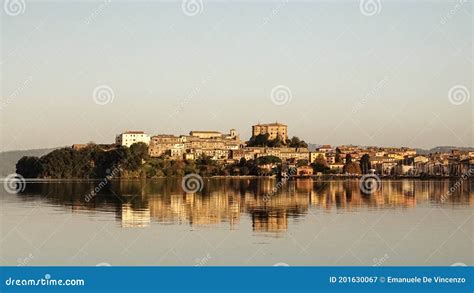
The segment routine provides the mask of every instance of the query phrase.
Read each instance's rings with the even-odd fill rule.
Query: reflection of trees
[[[474,205],[472,193],[473,182],[467,180],[447,195],[450,187],[455,186],[456,180],[406,181],[383,181],[381,189],[370,195],[363,194],[359,189],[359,184],[357,180],[324,181],[305,179],[286,182],[275,193],[273,190],[278,181],[272,178],[250,179],[227,178],[223,179],[204,179],[204,188],[201,192],[193,194],[182,192],[180,179],[168,179],[148,181],[115,181],[104,187],[87,202],[84,197],[97,187],[98,181],[74,182],[57,182],[28,184],[25,192],[19,195],[23,200],[28,201],[41,199],[49,204],[70,207],[72,211],[89,210],[115,213],[117,220],[121,221],[123,227],[148,226],[150,222],[188,224],[193,226],[202,225],[228,224],[231,228],[238,224],[242,213],[250,216],[254,231],[278,232],[287,230],[289,220],[304,216],[309,209],[329,211],[338,210],[353,210],[397,208],[410,208],[424,202],[431,202],[443,205],[465,204]]]

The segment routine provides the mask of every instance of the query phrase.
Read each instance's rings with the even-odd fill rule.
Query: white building
[[[150,136],[146,134],[142,131],[127,131],[123,133],[116,136],[116,144],[118,145],[130,147],[132,144],[142,142],[148,145],[149,145],[150,141]]]

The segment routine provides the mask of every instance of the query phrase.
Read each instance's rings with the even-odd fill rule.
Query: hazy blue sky
[[[186,134],[191,130],[217,130],[225,132],[235,127],[244,139],[249,139],[252,123],[278,121],[288,124],[290,134],[314,143],[424,147],[428,148],[439,145],[473,146],[473,16],[472,1],[427,1],[416,3],[405,1],[375,1],[375,12],[355,1],[332,2],[244,2],[222,3],[205,1],[197,4],[197,14],[181,2],[142,2],[128,1],[63,3],[19,0],[21,14],[2,4],[1,25],[1,150],[25,149],[60,146],[87,142],[112,143],[116,134],[125,130],[143,130],[151,134],[171,133]],[[290,89],[292,99],[280,106],[271,100],[272,89],[280,84]],[[103,84],[113,89],[113,101],[99,94],[94,101],[94,90]]]

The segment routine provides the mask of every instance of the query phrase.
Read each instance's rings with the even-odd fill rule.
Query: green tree
[[[345,163],[347,164],[352,162],[352,155],[350,154],[346,154]]]
[[[248,175],[250,172],[249,168],[247,166],[244,166],[240,167],[240,174],[243,175]]]
[[[284,141],[279,138],[276,138],[276,139],[268,141],[267,144],[268,147],[283,147],[285,145]]]
[[[360,163],[360,167],[362,174],[368,174],[370,169],[371,169],[370,156],[368,154],[364,154],[361,158]]]
[[[308,144],[306,142],[295,136],[294,136],[289,140],[287,141],[287,145],[288,143],[289,147],[300,148],[307,148],[308,146]]]
[[[347,163],[347,161],[343,168],[343,173],[356,174],[361,174],[361,170],[359,164],[352,162]]]
[[[274,164],[279,164],[281,163],[281,159],[275,156],[271,156],[271,155],[269,156],[263,156],[256,159],[256,163],[257,165]]]
[[[59,179],[64,178],[72,178],[73,162],[72,156],[73,152],[72,148],[61,148],[53,151],[40,158],[43,168],[42,177]]]
[[[341,152],[339,148],[338,147],[336,148],[335,161],[337,163],[341,163],[342,159],[341,161]]]
[[[26,156],[24,156],[17,162],[16,167],[16,173],[20,174],[21,175],[25,178],[35,178],[39,177],[43,169],[42,163],[38,157]]]
[[[143,161],[149,158],[148,151],[148,147],[145,143],[141,142],[137,143],[135,143],[130,146],[130,156],[128,159],[128,168],[132,171],[138,171],[141,166]]]
[[[88,146],[82,149],[78,150],[72,150],[72,172],[71,176],[74,178],[94,178],[95,161],[94,157],[96,153],[101,151],[100,148],[93,144],[89,144]]]
[[[308,160],[304,159],[301,159],[297,161],[296,165],[297,167],[306,166],[308,165]]]
[[[241,166],[245,166],[247,162],[247,161],[243,156],[239,161],[238,165]]]
[[[316,172],[328,173],[330,169],[326,160],[323,155],[318,155],[318,156],[315,160],[312,165],[314,172],[318,173]]]
[[[94,175],[95,173],[95,178],[103,178],[109,175],[114,170],[118,168],[128,174],[127,170],[128,171],[136,171],[136,167],[134,167],[131,154],[129,148],[124,146],[120,146],[115,149],[108,151],[99,151],[96,153],[95,168]]]
[[[269,135],[267,134],[260,134],[256,136],[252,136],[250,140],[247,142],[247,146],[252,147],[264,147],[268,145],[268,141]]]

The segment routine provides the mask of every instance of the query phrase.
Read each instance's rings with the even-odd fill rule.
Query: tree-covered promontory
[[[165,156],[149,158],[147,145],[143,143],[136,143],[129,147],[123,146],[105,147],[100,145],[90,144],[82,148],[76,149],[68,147],[55,150],[41,157],[24,156],[16,163],[16,172],[26,178],[63,179],[95,179],[113,175],[120,178],[150,178],[180,176],[193,173],[203,176],[256,175],[262,176],[276,174],[276,169],[268,169],[268,166],[281,166],[281,161],[278,157],[264,156],[251,161],[243,159],[238,162],[230,164],[221,164],[205,156],[199,158],[195,160],[176,160]]]

